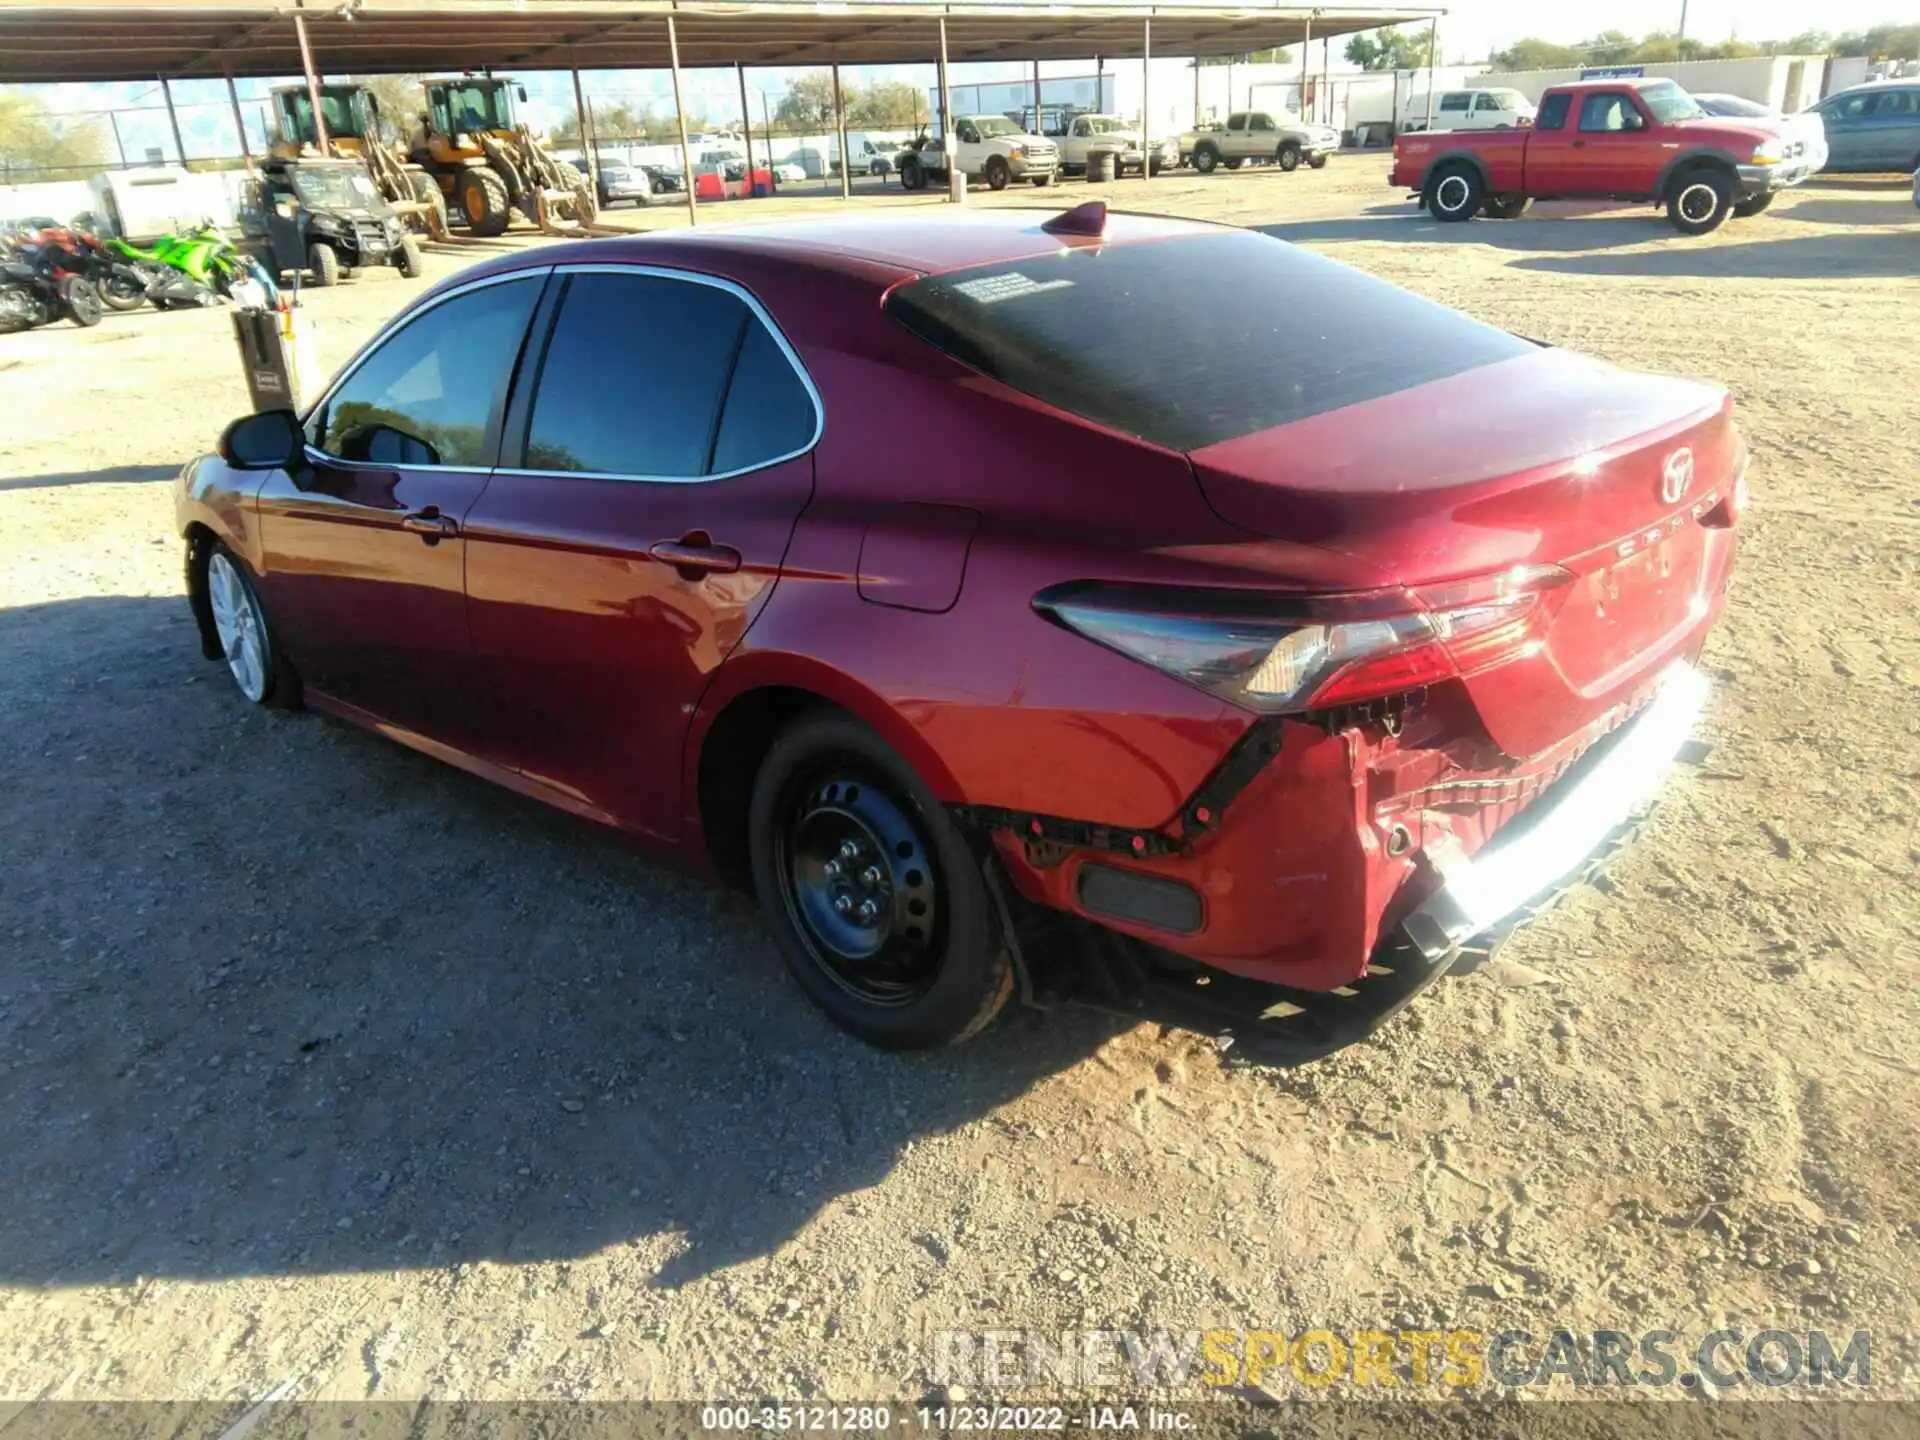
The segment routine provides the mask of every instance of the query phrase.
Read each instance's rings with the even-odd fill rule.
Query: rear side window
[[[1539,108],[1534,128],[1544,130],[1559,130],[1564,127],[1570,108],[1570,95],[1564,91],[1546,96]]]
[[[691,479],[752,468],[804,450],[811,442],[817,422],[812,398],[785,352],[753,310],[733,292],[716,286],[658,275],[587,272],[570,276],[546,351],[533,401],[523,464],[526,468],[638,478]]]
[[[1448,92],[1443,94],[1439,107],[1440,111],[1450,111],[1463,112],[1468,110],[1472,98],[1470,92]]]
[[[1530,343],[1351,268],[1258,234],[1232,232],[1063,253],[925,277],[894,290],[887,311],[910,330],[964,363],[1035,398],[1120,432],[1175,450],[1192,450],[1403,390],[1531,351]]]

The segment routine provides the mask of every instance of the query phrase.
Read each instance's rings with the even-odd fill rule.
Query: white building
[[[1765,105],[1783,113],[1795,113],[1818,101],[1828,90],[1828,57],[1803,55],[1664,63],[1650,62],[1617,66],[1511,72],[1481,72],[1472,82],[1479,85],[1512,87],[1537,102],[1545,88],[1577,81],[1585,76],[1636,75],[1671,79],[1689,92],[1733,94]]]

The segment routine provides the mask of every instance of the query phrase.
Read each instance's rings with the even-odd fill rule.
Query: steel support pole
[[[123,169],[128,167],[124,143],[118,122],[117,111],[108,111],[120,160],[120,164]]]
[[[1326,123],[1331,124],[1333,120],[1333,107],[1330,86],[1330,40],[1323,38],[1323,64],[1320,87],[1316,97],[1316,116],[1323,100],[1326,108]]]
[[[583,88],[578,67],[572,67],[571,72],[582,150],[588,166],[588,177],[597,198],[600,188],[597,154],[597,137],[592,134],[591,116],[583,94]]]
[[[1309,81],[1309,56],[1311,41],[1311,24],[1312,16],[1310,12],[1305,21],[1305,26],[1302,47],[1302,58],[1299,103],[1299,113],[1303,123],[1308,120],[1307,109],[1307,89]]]
[[[1199,58],[1195,57],[1193,62],[1194,74],[1194,95],[1192,123],[1196,129],[1201,123],[1201,66]]]
[[[943,161],[949,177],[949,201],[955,196],[954,180],[956,157],[956,147],[949,80],[948,45],[946,20],[944,14],[938,18],[939,50],[938,83],[940,98]]]
[[[1031,133],[1038,135],[1043,133],[1043,125],[1041,92],[1040,63],[1037,57],[1032,63],[1032,100],[1034,115],[1033,127]],[[1099,102],[1096,97],[1096,107]]]
[[[1428,73],[1428,103],[1425,129],[1431,133],[1435,121],[1436,85],[1435,70],[1438,55],[1437,38],[1437,15],[1430,22],[1430,43]]]
[[[672,85],[683,164],[683,178],[690,225],[697,225],[696,178],[692,163],[682,95],[681,74],[675,17],[670,12],[666,17]]]
[[[187,162],[182,135],[168,81],[163,77],[159,77],[166,109],[179,162],[184,169]]]
[[[1142,182],[1150,180],[1152,176],[1151,96],[1150,85],[1151,55],[1151,14],[1143,18],[1143,82],[1142,129],[1141,133],[1142,151]]]
[[[249,172],[253,170],[253,158],[245,130],[244,118],[237,95],[237,90],[230,66],[225,66],[225,78],[242,157]]]
[[[832,67],[833,88],[840,160],[841,198],[850,199],[850,162],[848,148],[846,120],[844,109],[839,65],[836,61]]]
[[[737,81],[741,106],[743,142],[746,152],[749,197],[753,192],[753,175],[754,171],[749,98],[745,79],[743,62],[736,62]],[[768,156],[771,160],[771,139],[769,135],[767,147]]]
[[[314,115],[315,141],[318,153],[323,156],[331,154],[330,138],[324,118],[319,76],[316,70],[303,14],[297,8],[294,12],[294,21],[305,81]]]

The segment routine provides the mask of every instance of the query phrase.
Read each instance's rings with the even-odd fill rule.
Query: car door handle
[[[716,545],[702,532],[694,532],[676,541],[662,541],[651,545],[649,553],[655,558],[676,568],[683,578],[697,580],[705,574],[732,574],[741,568],[742,554],[729,546]]]
[[[435,506],[429,506],[419,511],[408,514],[401,522],[403,529],[421,535],[425,542],[431,544],[457,533],[458,523],[452,518],[441,514]]]
[[[1587,141],[1576,139],[1571,142],[1571,148],[1585,148]]]

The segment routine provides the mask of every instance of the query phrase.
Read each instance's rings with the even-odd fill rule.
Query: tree
[[[1580,47],[1561,45],[1528,36],[1494,53],[1488,61],[1492,70],[1506,72],[1579,67],[1583,62],[1584,55]]]
[[[419,75],[382,74],[350,77],[350,82],[363,86],[373,98],[377,111],[374,127],[376,139],[386,145],[405,144],[411,133],[419,127],[420,117],[426,108],[424,90]]]
[[[832,76],[826,72],[809,72],[790,81],[784,94],[776,104],[773,117],[773,125],[790,133],[808,134],[834,129],[837,120]]]
[[[62,120],[37,99],[17,90],[0,89],[0,166],[53,170],[85,170],[105,163],[108,147],[100,124],[92,119],[73,124]]]
[[[1344,53],[1347,60],[1365,70],[1377,71],[1425,68],[1428,64],[1433,38],[1430,30],[1424,29],[1411,33],[1401,30],[1386,30],[1375,32],[1377,39],[1365,33],[1355,35],[1348,41]]]
[[[592,114],[591,132],[596,143],[626,141],[644,133],[648,117],[637,116],[625,103],[608,103],[589,101]],[[548,132],[548,139],[556,145],[577,146],[581,143],[580,123],[577,114],[569,114]]]
[[[908,129],[929,119],[926,97],[920,89],[909,83],[898,81],[881,81],[862,91],[849,91],[847,99],[848,125],[853,128],[876,129]]]

